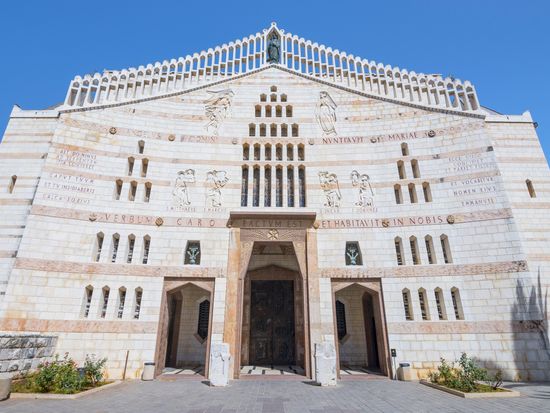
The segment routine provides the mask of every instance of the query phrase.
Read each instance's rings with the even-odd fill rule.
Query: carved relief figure
[[[220,171],[212,170],[207,172],[207,176],[206,181],[208,186],[207,193],[207,199],[212,207],[219,207],[222,205],[221,198],[221,188],[225,186],[228,181],[227,175],[225,171]]]
[[[219,126],[226,117],[229,111],[234,93],[231,89],[224,89],[222,90],[215,91],[211,90],[206,92],[211,95],[205,102],[205,113],[208,120],[206,127],[206,131],[208,132],[212,131],[213,135],[217,135]]]
[[[268,41],[267,49],[268,55],[268,63],[279,63],[280,59],[280,42],[278,37],[274,32]]]
[[[192,169],[186,169],[188,170],[178,172],[173,191],[174,201],[178,206],[183,206],[190,205],[189,195],[188,190],[187,184],[195,182],[195,171]]]
[[[347,251],[346,250],[346,255],[348,256],[350,263],[350,265],[357,265],[357,259],[359,255],[359,253],[355,247],[354,245],[349,245]]]
[[[316,110],[316,118],[319,125],[323,131],[323,136],[333,136],[337,133],[335,128],[336,116],[336,111],[337,105],[331,97],[326,91],[321,91],[320,95]]]
[[[351,174],[352,185],[355,187],[359,187],[359,198],[355,205],[363,207],[369,206],[373,206],[373,201],[374,193],[370,184],[370,180],[368,175],[364,174],[360,175],[355,169]]]
[[[325,206],[332,207],[339,207],[340,202],[342,197],[339,187],[338,179],[336,174],[327,172],[328,171],[319,172],[320,185],[325,195],[326,199]]]

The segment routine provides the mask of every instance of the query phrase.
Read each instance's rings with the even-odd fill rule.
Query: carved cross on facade
[[[270,229],[267,234],[267,238],[270,240],[277,240],[279,237],[279,232],[275,229]]]

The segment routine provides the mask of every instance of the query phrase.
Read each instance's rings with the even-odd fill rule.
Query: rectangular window
[[[271,168],[267,167],[265,167],[264,174],[264,206],[267,207],[271,206]]]
[[[408,290],[404,290],[402,293],[403,303],[404,307],[405,317],[407,321],[413,320],[413,317],[410,304],[410,294]]]
[[[143,264],[147,264],[148,262],[149,253],[150,249],[150,244],[151,240],[150,240],[149,236],[145,236],[147,237],[144,237],[143,246],[143,257],[142,262]]]
[[[109,297],[110,290],[107,286],[102,289],[102,297],[100,315],[101,318],[105,318],[107,310]]]
[[[248,192],[248,172],[249,172],[247,167],[246,167],[242,169],[242,173],[241,198],[241,206],[246,208],[247,204]]]
[[[282,207],[283,190],[282,175],[282,170],[283,169],[280,168],[276,169],[276,206],[278,207]]]
[[[444,299],[443,297],[442,290],[438,289],[437,288],[434,292],[438,315],[439,320],[445,320],[447,319],[446,314],[444,303]]]
[[[135,244],[135,237],[132,235],[128,237],[128,246],[127,263],[131,263],[132,262]]]
[[[253,206],[258,208],[259,204],[259,197],[260,187],[259,189],[260,183],[260,172],[259,168],[254,168],[253,171]]]
[[[121,319],[123,315],[124,308],[126,295],[126,290],[124,289],[119,289],[119,300],[117,312],[117,318]]]
[[[294,171],[292,167],[287,168],[287,206],[290,207],[294,207]]]
[[[299,176],[299,194],[300,198],[299,203],[300,201],[300,207],[305,207],[306,205],[306,191],[305,172],[305,168],[301,168],[298,170]]]
[[[410,243],[411,253],[414,266],[415,265],[421,264],[418,252],[418,248],[417,241],[415,237],[411,237],[410,239]]]
[[[139,288],[135,290],[135,303],[133,319],[139,319],[142,299],[142,290]]]
[[[120,241],[118,234],[114,234],[112,240],[112,247],[111,262],[114,263],[116,262],[117,255],[119,244],[119,239]]]
[[[92,299],[93,293],[93,287],[89,286],[85,289],[84,305],[83,314],[83,318],[87,318],[89,314]]]
[[[430,320],[429,313],[427,299],[425,290],[422,289],[418,291],[419,302],[421,311],[422,319],[425,320]]]

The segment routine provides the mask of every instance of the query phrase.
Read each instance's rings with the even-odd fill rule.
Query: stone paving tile
[[[426,412],[449,413],[469,412],[494,413],[550,412],[550,384],[509,384],[508,387],[518,390],[524,395],[520,398],[500,399],[467,400],[415,383],[396,382],[388,380],[367,381],[363,380],[340,382],[336,388],[321,388],[305,382],[293,381],[272,381],[260,380],[235,381],[227,388],[212,388],[199,381],[151,382],[132,381],[111,389],[74,400],[10,400],[0,403],[0,412],[5,413],[111,413],[159,412],[166,413],[321,413],[407,412],[422,413]]]

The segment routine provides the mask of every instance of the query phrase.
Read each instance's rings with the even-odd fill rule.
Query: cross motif
[[[276,240],[279,238],[279,234],[277,230],[275,229],[270,229],[267,234],[267,238],[270,240]]]

